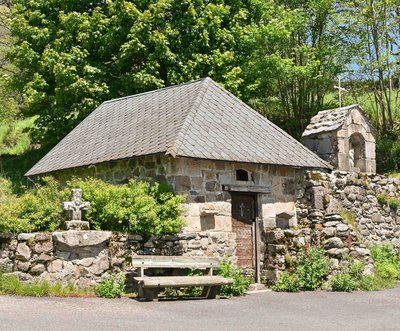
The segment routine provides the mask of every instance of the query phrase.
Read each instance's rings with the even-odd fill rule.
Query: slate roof
[[[309,168],[330,168],[329,164],[321,159],[296,140],[209,78],[104,102],[75,128],[32,168],[25,175],[30,176],[110,161],[160,153],[174,157],[185,157],[215,160],[284,165]]]
[[[365,118],[372,130],[373,128],[368,118],[365,114],[362,108],[358,104],[354,104],[349,106],[333,109],[321,111],[316,114],[311,120],[310,124],[306,128],[302,135],[303,137],[312,135],[323,132],[327,132],[334,131],[342,127],[351,111],[357,108]]]

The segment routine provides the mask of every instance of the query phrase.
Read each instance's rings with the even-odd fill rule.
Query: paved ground
[[[240,298],[213,300],[189,300],[154,302],[141,302],[131,299],[120,299],[112,300],[92,298],[37,298],[0,296],[0,330],[114,330],[274,330],[400,330],[400,286],[395,289],[378,292],[342,293],[333,293],[321,292],[292,294],[268,292],[253,294]]]

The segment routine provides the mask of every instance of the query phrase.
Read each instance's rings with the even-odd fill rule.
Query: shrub
[[[125,275],[121,274],[123,275],[120,275],[118,280],[115,276],[105,279],[98,284],[95,289],[95,294],[99,297],[108,298],[112,298],[121,297],[124,291],[125,287]]]
[[[359,284],[349,273],[340,271],[336,275],[332,277],[331,282],[332,290],[335,291],[341,291],[350,292],[359,289]]]
[[[240,268],[235,266],[229,261],[225,259],[221,262],[220,266],[216,272],[216,274],[223,276],[227,278],[232,278],[234,281],[232,285],[225,285],[221,287],[221,295],[226,296],[241,296],[245,294],[249,287],[252,282],[252,276],[248,276],[244,274],[244,271]]]
[[[13,232],[11,233],[38,231],[53,231],[61,227],[63,220],[61,201],[67,197],[67,192],[59,188],[58,183],[50,177],[43,179],[43,184],[24,194],[20,197],[12,196],[5,202],[0,205],[0,232]]]
[[[346,269],[340,271],[335,275],[331,278],[330,283],[333,291],[343,291],[350,292],[356,290],[361,289],[364,276],[363,275],[365,265],[360,261],[351,261],[349,267],[345,268]]]
[[[179,232],[185,221],[180,216],[182,212],[181,205],[184,201],[183,197],[170,192],[167,186],[156,183],[152,185],[146,182],[138,182],[131,179],[128,184],[120,185],[113,185],[97,179],[90,178],[85,180],[79,179],[73,179],[68,184],[69,187],[81,188],[83,191],[83,198],[91,203],[89,210],[85,213],[85,219],[89,221],[94,229],[110,230],[144,234],[147,235],[160,235]]]
[[[376,269],[376,273],[380,276],[385,279],[400,279],[400,256],[395,251],[392,245],[383,245],[381,246],[375,246],[371,248],[371,255],[374,261]]]
[[[290,273],[286,271],[285,271],[280,274],[278,279],[272,288],[274,290],[280,292],[284,291],[285,292],[297,292],[301,290],[299,281],[298,276],[296,273]]]
[[[75,178],[68,183],[68,187],[62,188],[52,177],[46,177],[42,184],[18,197],[8,195],[7,200],[0,204],[0,232],[9,232],[14,233],[40,231],[53,231],[61,228],[67,216],[62,209],[62,202],[71,199],[71,188],[83,188],[83,197],[92,203],[84,218],[90,222],[92,227],[97,230],[107,230],[140,233],[144,235],[161,235],[179,232],[185,221],[180,216],[182,211],[181,204],[184,200],[183,196],[178,196],[169,191],[165,185],[131,181],[127,184],[121,185],[112,185],[96,179],[89,178],[84,180]]]
[[[286,272],[282,272],[276,283],[272,288],[277,291],[287,291],[291,292],[303,290],[314,290],[321,287],[325,281],[329,272],[329,259],[324,255],[324,251],[322,249],[310,248],[299,254],[297,263],[292,273]]]

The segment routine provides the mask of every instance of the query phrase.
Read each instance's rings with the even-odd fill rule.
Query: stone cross
[[[72,217],[71,221],[66,222],[67,229],[89,229],[89,223],[82,220],[82,210],[87,210],[91,203],[83,201],[82,196],[82,189],[72,189],[72,201],[67,202],[63,202],[63,210],[71,211]]]

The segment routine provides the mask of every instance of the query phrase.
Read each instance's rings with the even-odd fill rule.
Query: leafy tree
[[[314,114],[325,107],[325,94],[332,90],[334,80],[337,74],[341,72],[349,57],[347,53],[346,40],[342,38],[340,26],[338,26],[338,15],[335,9],[335,0],[300,1],[276,0],[269,12],[265,12],[263,20],[265,24],[256,29],[253,44],[254,51],[244,73],[251,76],[245,80],[254,82],[248,86],[248,98],[251,104],[293,135],[299,137]]]
[[[259,0],[171,0],[133,1],[121,0],[109,1],[14,0],[11,28],[14,44],[9,56],[19,72],[14,81],[16,88],[24,94],[23,111],[26,116],[38,115],[33,133],[37,141],[49,143],[58,141],[99,104],[106,99],[128,95],[188,81],[209,75],[225,85],[234,92],[238,92],[242,73],[240,62],[249,50],[242,46],[242,40],[254,31],[250,28],[262,17],[264,2]]]

